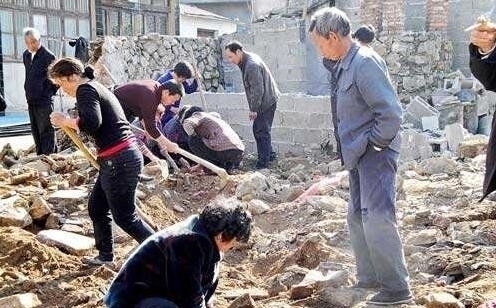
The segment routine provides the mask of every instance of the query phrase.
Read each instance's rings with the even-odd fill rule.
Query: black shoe
[[[271,162],[277,159],[277,153],[275,152],[271,152],[269,157],[269,161],[271,161]]]
[[[366,283],[362,282],[358,282],[351,288],[358,289],[378,289],[380,288],[380,284],[376,282],[372,282]]]
[[[367,301],[367,304],[370,304],[382,306],[405,304],[411,303],[414,300],[411,293],[408,289],[403,291],[392,292],[388,291],[381,291],[374,295],[371,299]]]
[[[257,169],[267,169],[269,166],[269,164],[266,164],[258,162],[257,163],[255,167]]]
[[[83,257],[81,262],[87,265],[94,266],[108,265],[112,265],[113,264],[113,260],[109,260],[101,258],[100,256],[95,256],[97,257]]]

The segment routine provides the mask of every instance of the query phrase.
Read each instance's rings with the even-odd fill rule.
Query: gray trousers
[[[380,283],[381,290],[393,292],[409,290],[409,279],[402,246],[397,227],[395,209],[395,184],[398,158],[399,154],[388,148],[378,151],[369,145],[365,153],[361,158],[356,169],[350,170],[350,199],[347,218],[351,243],[356,259],[358,281],[365,283]]]

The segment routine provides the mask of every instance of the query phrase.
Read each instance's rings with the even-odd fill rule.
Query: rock
[[[71,254],[80,256],[86,254],[94,245],[94,239],[89,237],[84,236],[60,230],[43,230],[38,233],[36,237],[39,241],[48,245],[57,247],[63,249],[67,251]]]
[[[267,290],[269,294],[270,297],[273,297],[279,295],[279,293],[286,292],[287,288],[282,284],[279,278],[281,276],[277,275],[271,279],[267,286]]]
[[[83,199],[87,197],[88,194],[86,190],[76,189],[72,190],[59,190],[53,193],[48,197],[48,201],[53,204],[56,204],[62,207],[78,205]]]
[[[351,307],[359,301],[365,300],[365,292],[351,288],[326,288],[318,291],[316,298],[322,303],[328,305],[323,305],[320,307]]]
[[[263,214],[271,209],[269,205],[267,205],[264,201],[255,199],[248,201],[248,209],[252,214],[257,215]]]
[[[458,152],[460,143],[462,143],[464,139],[464,130],[463,126],[459,123],[453,123],[455,124],[446,125],[445,130],[445,132],[449,150],[453,152],[453,153],[457,153]]]
[[[84,229],[81,226],[69,224],[64,224],[61,228],[62,231],[64,231],[79,234],[84,235],[85,233]]]
[[[76,171],[72,173],[69,179],[69,185],[73,187],[74,186],[78,186],[83,185],[86,181],[86,176],[77,171]]]
[[[14,185],[18,185],[26,183],[26,182],[38,179],[39,175],[38,176],[38,171],[34,170],[27,172],[16,175],[11,177],[11,182],[10,184]]]
[[[28,212],[24,208],[18,207],[12,205],[0,206],[0,226],[6,227],[11,226],[23,228],[31,224],[32,224],[32,219]]]
[[[291,287],[289,297],[290,295],[290,299],[294,300],[306,298],[312,295],[314,291],[314,286],[312,285],[302,285],[298,284],[300,285],[295,285]]]
[[[436,229],[425,229],[427,230],[422,230],[419,232],[410,234],[407,238],[406,240],[406,244],[409,245],[420,246],[424,246],[428,247],[433,245],[437,243],[438,239],[442,238],[442,234],[440,230]]]
[[[475,135],[468,138],[461,142],[459,146],[458,152],[460,157],[466,157],[473,158],[486,152],[488,143],[488,137],[483,135]]]
[[[309,270],[305,268],[300,267],[296,265],[292,265],[294,266],[289,267],[284,273],[280,275],[279,280],[282,284],[288,288],[289,288],[293,285],[296,285],[300,283],[304,278],[308,272]]]
[[[463,308],[465,307],[457,298],[450,294],[445,292],[439,292],[437,293],[432,293],[426,296],[424,300],[424,304],[426,308]]]
[[[256,308],[255,303],[252,297],[247,293],[245,293],[245,294],[235,299],[228,307],[229,308]]]
[[[27,293],[23,294],[18,294],[6,297],[0,298],[0,308],[29,308],[40,307],[42,304],[40,300],[38,298],[36,294],[32,293]]]
[[[440,174],[445,173],[449,175],[454,175],[459,172],[459,168],[457,163],[453,160],[449,158],[443,157],[434,157],[425,160],[421,162],[419,166],[417,171],[419,174],[428,175]]]
[[[45,223],[45,228],[48,229],[59,229],[60,225],[60,222],[61,218],[59,214],[55,213],[51,213],[47,218],[46,222]]]
[[[268,180],[266,176],[259,172],[254,172],[244,177],[242,181],[238,185],[236,188],[235,194],[238,199],[244,199],[248,196],[252,196],[258,191],[263,190],[267,190],[269,186],[268,184]]]
[[[51,165],[48,163],[44,161],[40,160],[36,160],[25,164],[22,164],[23,167],[28,167],[37,170],[40,174],[43,173],[49,173],[51,170]]]
[[[45,200],[40,196],[36,196],[32,198],[32,204],[29,210],[29,214],[32,218],[34,220],[41,220],[47,218],[49,214],[50,215],[52,211],[47,201]]]
[[[224,298],[229,300],[230,299],[235,299],[244,295],[247,294],[254,300],[259,300],[268,298],[269,296],[268,292],[265,290],[257,288],[252,288],[250,289],[237,289],[229,291],[224,294]]]

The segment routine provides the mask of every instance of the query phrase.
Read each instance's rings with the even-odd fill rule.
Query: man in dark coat
[[[275,153],[272,147],[271,140],[271,129],[277,104],[280,94],[276,83],[268,67],[258,55],[245,51],[240,42],[230,42],[225,47],[225,55],[229,62],[238,65],[242,73],[243,82],[250,111],[249,118],[253,123],[253,134],[257,145],[258,159],[256,166],[257,170],[269,167],[269,161],[275,160]]]
[[[230,250],[237,242],[246,242],[249,238],[251,230],[251,216],[237,200],[218,199],[206,206],[200,215],[194,215],[153,235],[140,245],[125,263],[112,283],[104,300],[108,308],[206,308],[213,307],[213,296],[218,283],[219,275],[219,264],[222,259],[223,254]]]
[[[470,68],[472,73],[484,86],[488,91],[496,91],[496,52],[494,52],[496,45],[496,30],[485,25],[481,25],[473,30],[471,34],[469,49],[470,55]],[[483,195],[481,201],[496,189],[496,122],[494,117],[492,124],[492,128],[487,149],[486,164],[486,169],[483,187]]]
[[[56,152],[56,148],[55,131],[50,122],[49,115],[54,111],[53,98],[58,88],[48,79],[48,67],[55,59],[53,53],[41,44],[39,31],[33,28],[24,28],[24,36],[27,49],[23,52],[23,61],[25,68],[25,79],[24,88],[27,101],[32,133],[36,148],[37,155],[45,154],[47,155]]]

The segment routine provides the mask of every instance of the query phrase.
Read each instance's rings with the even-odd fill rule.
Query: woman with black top
[[[93,223],[96,246],[99,252],[98,256],[91,258],[85,258],[83,262],[93,265],[107,264],[113,262],[113,242],[110,213],[120,227],[140,243],[153,233],[152,229],[139,218],[136,212],[136,189],[138,181],[138,176],[143,166],[143,159],[119,101],[106,87],[94,80],[92,68],[85,68],[79,60],[72,58],[62,58],[49,67],[49,76],[51,80],[62,88],[65,93],[72,97],[76,97],[79,117],[75,119],[70,118],[65,114],[57,112],[52,113],[50,117],[52,125],[70,127],[77,131],[82,130],[86,132],[95,139],[97,150],[97,159],[100,166],[99,174],[90,196],[88,206],[89,215]]]

